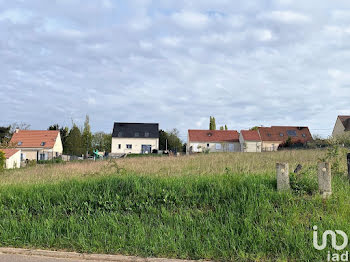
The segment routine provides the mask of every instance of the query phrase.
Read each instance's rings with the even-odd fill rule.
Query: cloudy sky
[[[338,114],[350,114],[350,0],[317,1],[313,0],[158,0],[114,0],[0,0],[0,101],[1,109],[0,126],[22,121],[31,124],[31,129],[45,129],[51,124],[71,125],[72,120],[82,125],[86,113],[90,116],[93,131],[111,132],[114,121],[159,122],[162,129],[178,128],[184,140],[187,129],[208,128],[209,116],[216,116],[217,126],[227,124],[230,129],[245,129],[257,125],[308,125],[314,134],[329,135]]]

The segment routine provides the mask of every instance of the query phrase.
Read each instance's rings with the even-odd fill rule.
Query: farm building
[[[304,145],[308,142],[313,140],[310,132],[308,127],[284,126],[273,126],[271,127],[259,127],[258,130],[262,143],[262,151],[277,151],[278,147],[283,144],[290,140],[291,143],[296,144]]]
[[[2,150],[5,154],[6,159],[5,168],[8,169],[16,168],[20,168],[21,160],[21,150],[10,148],[6,148],[4,149],[0,149],[1,152]]]
[[[28,160],[49,160],[53,158],[58,157],[62,155],[63,149],[60,133],[58,130],[43,130],[45,131],[37,130],[19,130],[17,129],[13,135],[10,141],[10,145],[14,146],[17,149],[21,150],[21,161]]]
[[[350,116],[347,116],[342,115],[338,116],[333,130],[332,135],[334,137],[341,135],[348,131],[350,131]]]
[[[159,150],[159,123],[123,123],[115,122],[112,135],[112,143],[111,154],[124,154],[128,153],[137,154],[147,154],[152,153],[153,150]]]
[[[202,152],[206,150],[210,152],[240,152],[239,133],[235,130],[188,130],[187,153],[193,153]]]
[[[239,140],[240,140],[241,150],[243,152],[261,152],[262,146],[262,142],[258,131],[256,130],[241,130]]]

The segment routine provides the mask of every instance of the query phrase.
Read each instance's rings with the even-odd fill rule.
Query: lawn
[[[114,161],[84,162],[36,166],[20,170],[7,171],[0,175],[1,188],[0,195],[0,245],[7,246],[73,250],[81,252],[112,253],[160,257],[200,259],[210,259],[222,261],[326,261],[328,249],[319,252],[312,246],[312,226],[317,225],[320,231],[339,229],[350,234],[350,187],[345,174],[338,173],[333,176],[333,196],[328,200],[321,199],[317,193],[316,163],[319,159],[325,157],[326,151],[307,151],[299,150],[257,154],[203,154],[194,156],[170,157],[127,158]],[[292,170],[299,163],[303,165],[302,173],[291,178],[293,190],[287,193],[276,192],[275,163],[280,162],[289,162]],[[345,172],[346,161],[343,153],[339,170]]]

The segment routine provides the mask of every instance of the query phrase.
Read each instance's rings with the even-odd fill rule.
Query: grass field
[[[319,159],[325,157],[326,151],[307,151],[299,150],[257,154],[214,154],[178,157],[155,157],[122,159],[114,161],[86,162],[36,166],[19,170],[7,171],[0,175],[0,242],[1,246],[32,247],[52,249],[65,249],[83,252],[114,253],[147,256],[218,260],[219,261],[326,261],[327,251],[316,251],[312,245],[312,226],[317,225],[320,231],[339,229],[350,234],[350,186],[344,174],[334,174],[333,185],[334,194],[330,200],[322,200],[317,193],[317,182],[316,165]],[[299,162],[303,165],[302,175],[291,177],[293,192],[279,194],[276,190],[275,167],[276,162],[289,162],[292,170]],[[346,159],[342,152],[339,171],[345,172]]]

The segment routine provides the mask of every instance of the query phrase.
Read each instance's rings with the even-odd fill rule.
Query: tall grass
[[[312,243],[312,226],[317,225],[320,231],[339,229],[350,234],[350,187],[345,175],[338,174],[333,177],[333,196],[328,200],[321,199],[317,193],[316,163],[319,158],[325,156],[323,151],[294,151],[263,154],[214,154],[174,158],[124,159],[120,161],[87,163],[73,163],[37,167],[7,172],[1,176],[0,197],[0,244],[4,246],[29,247],[72,250],[81,252],[116,253],[132,255],[200,259],[210,259],[224,261],[325,261],[328,250],[320,251],[314,249]],[[304,167],[301,174],[292,176],[291,183],[293,188],[292,192],[282,193],[276,192],[275,162],[288,161],[292,167],[300,162]],[[345,163],[341,162],[341,168],[345,169]]]
[[[280,259],[285,260],[320,261],[326,257],[326,253],[317,251],[312,247],[312,226],[316,225],[321,229],[340,229],[346,231],[350,229],[350,210],[348,206],[350,193],[349,187],[344,185],[342,178],[335,178],[335,195],[330,201],[323,201],[318,195],[313,196],[275,192],[276,182],[272,176],[226,174],[217,176],[167,177],[113,176],[105,178],[91,178],[84,181],[69,181],[51,185],[19,186],[6,186],[1,188],[0,201],[0,243],[4,246],[31,247],[74,250],[83,252],[116,253],[150,256],[185,258],[197,259],[202,258],[229,261],[263,261]]]

